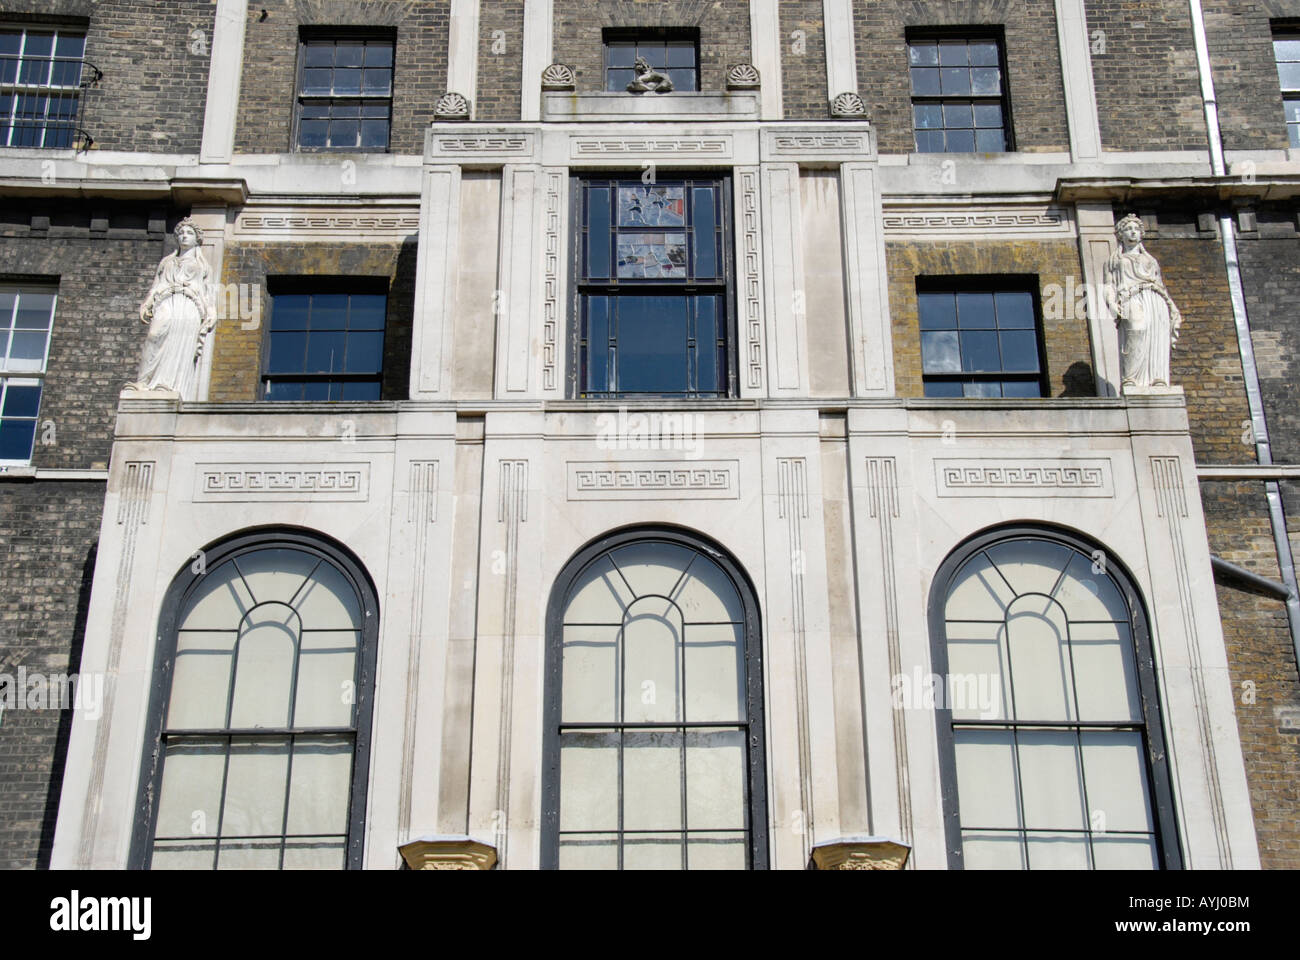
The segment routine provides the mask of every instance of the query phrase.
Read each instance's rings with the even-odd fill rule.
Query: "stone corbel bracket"
[[[490,870],[497,864],[497,851],[494,847],[463,835],[429,836],[417,838],[399,846],[399,852],[410,870]]]
[[[862,119],[866,117],[866,107],[864,102],[856,92],[842,92],[831,101],[830,108],[831,117],[840,118]]]
[[[553,63],[545,68],[541,75],[541,86],[544,91],[573,91],[576,87],[575,71],[569,66],[561,63]]]
[[[910,847],[886,837],[872,836],[857,836],[840,838],[814,845],[808,869],[823,870],[902,870],[910,854]]]
[[[726,76],[726,86],[728,90],[755,90],[760,88],[761,80],[759,71],[751,63],[741,63],[731,66],[728,70]]]
[[[435,119],[440,121],[461,120],[469,120],[471,110],[469,101],[461,94],[453,91],[449,91],[440,97],[435,104],[434,111]]]

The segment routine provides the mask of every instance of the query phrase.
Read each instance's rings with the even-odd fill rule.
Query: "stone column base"
[[[818,844],[812,850],[809,869],[826,870],[902,870],[910,853],[910,847],[884,837],[868,836],[842,838]]]
[[[428,836],[414,839],[398,848],[409,869],[416,870],[490,870],[497,864],[497,853],[494,847],[461,835],[447,836]]]

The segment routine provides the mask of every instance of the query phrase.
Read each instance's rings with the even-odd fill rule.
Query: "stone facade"
[[[824,8],[819,0],[779,3],[780,25],[781,74],[784,116],[789,119],[820,119],[826,116],[828,108]]]

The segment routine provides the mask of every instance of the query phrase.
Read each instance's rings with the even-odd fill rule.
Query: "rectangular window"
[[[81,85],[85,39],[85,30],[50,27],[0,27],[0,147],[71,148],[74,143]]]
[[[941,281],[918,279],[917,290],[924,388],[926,397],[1040,397],[1044,395],[1043,370],[1035,283],[1005,279],[947,278]]]
[[[636,179],[578,179],[576,193],[580,224],[576,253],[578,345],[576,395],[583,397],[678,396],[730,396],[728,284],[729,180],[713,178],[662,181],[647,185]]]
[[[909,35],[908,52],[916,151],[937,153],[1004,152],[1013,149],[1011,142],[1005,64],[1001,39],[993,35],[956,37],[949,35]]]
[[[380,400],[384,334],[387,305],[386,282],[321,279],[313,282],[311,288],[287,281],[270,285],[271,305],[265,348],[262,398],[271,401],[365,401]]]
[[[1300,148],[1300,28],[1291,27],[1274,29],[1274,52],[1284,107],[1288,134],[1289,147]]]
[[[300,43],[298,85],[296,108],[296,145],[301,150],[325,150],[381,152],[388,150],[392,108],[394,41],[392,35],[323,34],[314,32],[304,35]]]
[[[699,90],[698,31],[665,29],[624,30],[608,29],[603,32],[604,52],[605,91],[625,92],[636,76],[635,61],[643,57],[651,68],[671,80],[673,92],[695,92]]]
[[[48,285],[0,283],[0,465],[25,465],[31,462],[58,289]]]

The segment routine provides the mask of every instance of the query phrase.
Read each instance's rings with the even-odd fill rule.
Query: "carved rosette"
[[[574,70],[570,66],[560,63],[553,63],[545,68],[542,73],[541,80],[542,89],[554,91],[571,91],[575,89],[576,81]]]
[[[497,853],[494,847],[464,836],[446,836],[442,837],[425,837],[414,840],[400,846],[399,851],[410,870],[490,870],[497,864]]]
[[[850,837],[816,845],[812,850],[810,868],[820,870],[901,870],[905,866],[911,847],[883,837]]]
[[[470,103],[464,96],[456,92],[449,91],[440,97],[437,101],[434,108],[434,115],[436,120],[468,120],[470,115]]]
[[[864,118],[866,114],[866,107],[864,102],[856,92],[845,92],[838,95],[832,100],[830,110],[832,117],[855,118]]]
[[[740,63],[731,66],[728,70],[726,76],[726,89],[733,90],[758,89],[760,85],[760,73],[751,63]]]

